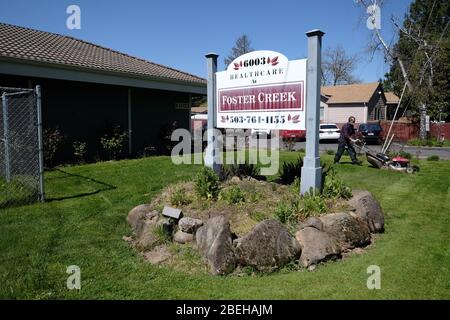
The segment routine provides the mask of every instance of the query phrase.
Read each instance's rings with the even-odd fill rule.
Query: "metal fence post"
[[[7,182],[11,182],[10,160],[10,154],[9,149],[10,145],[9,140],[8,115],[7,96],[5,92],[4,92],[2,96],[3,118],[4,135],[5,153],[5,178]]]
[[[41,94],[41,89],[38,84],[35,89],[36,98],[37,118],[37,128],[38,140],[39,162],[39,199],[41,202],[45,202],[44,181],[44,167],[43,148],[43,144],[42,121],[42,117]]]

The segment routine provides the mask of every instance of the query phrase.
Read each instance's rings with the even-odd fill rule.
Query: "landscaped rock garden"
[[[295,183],[289,186],[274,182],[261,181],[250,177],[235,176],[222,182],[212,178],[214,186],[202,190],[201,184],[206,181],[184,182],[167,188],[149,204],[139,205],[130,211],[127,218],[134,234],[125,239],[141,253],[145,259],[151,263],[176,268],[187,272],[206,271],[216,275],[236,274],[240,276],[245,269],[255,272],[270,272],[294,264],[299,268],[305,267],[312,271],[319,263],[332,259],[338,259],[355,249],[360,250],[373,241],[373,234],[384,232],[384,217],[379,203],[370,192],[362,190],[349,190],[332,172],[327,180],[321,196],[315,195],[298,196],[298,190]]]

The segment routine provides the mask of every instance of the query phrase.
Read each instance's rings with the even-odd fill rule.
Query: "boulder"
[[[270,270],[281,267],[287,263],[299,257],[301,249],[299,244],[295,238],[289,232],[283,224],[276,220],[266,220],[257,224],[254,229],[244,236],[235,240],[234,242],[236,257],[238,264],[244,266],[251,266],[259,270]]]
[[[306,227],[296,232],[296,238],[299,243],[301,248],[301,252],[300,261],[304,267],[309,267],[309,266],[317,264],[322,261],[326,260],[340,257],[341,251],[339,243],[335,239],[331,237],[325,232],[321,231],[316,228],[312,227]]]
[[[156,216],[149,218],[145,219],[143,225],[142,230],[138,236],[136,243],[138,247],[142,249],[147,250],[151,249],[157,245],[161,243],[161,235],[159,230],[155,230],[160,227],[169,239],[171,237],[173,229],[173,222],[169,219],[162,217]]]
[[[174,241],[179,243],[184,244],[188,242],[192,242],[194,239],[194,235],[190,233],[186,233],[180,230],[176,232],[173,238]]]
[[[211,267],[211,272],[214,274],[224,275],[233,271],[235,267],[235,257],[233,249],[232,238],[229,221],[226,217],[221,215],[212,218],[203,226],[198,229],[196,233],[196,242],[199,250],[203,256],[209,263]]]
[[[188,217],[184,217],[179,220],[178,225],[180,230],[186,233],[190,233],[195,234],[195,233],[199,227],[201,227],[203,225],[203,221],[199,219],[196,219]]]
[[[353,190],[353,196],[348,202],[349,205],[355,209],[354,215],[366,222],[369,228],[372,233],[378,233],[384,231],[384,217],[382,209],[378,201],[369,191],[361,190]]]
[[[325,215],[320,218],[323,226],[322,230],[338,241],[342,250],[346,250],[364,246],[370,243],[371,239],[370,235],[370,231],[367,225],[364,221],[345,212],[336,213]]]
[[[312,227],[318,230],[322,230],[323,229],[322,222],[318,217],[309,217],[306,221],[302,222],[300,222],[298,227],[299,229],[300,230],[308,227]]]
[[[148,204],[141,204],[132,209],[128,214],[127,219],[127,221],[133,229],[136,235],[140,234],[144,225],[144,220],[148,218],[151,218],[158,215],[158,212],[151,209],[151,206]]]

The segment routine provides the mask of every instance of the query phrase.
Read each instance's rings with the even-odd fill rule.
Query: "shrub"
[[[295,146],[296,141],[295,138],[283,138],[283,142],[285,149],[289,151],[293,151]]]
[[[390,157],[393,158],[397,156],[404,157],[402,158],[410,159],[412,158],[412,154],[404,151],[400,151],[398,152],[394,152],[389,154]]]
[[[278,203],[274,213],[275,217],[282,223],[286,224],[291,223],[295,223],[298,219],[297,213],[291,203],[279,202],[281,203]]]
[[[335,151],[331,150],[326,150],[326,154],[329,155],[335,155]]]
[[[195,182],[195,190],[197,194],[200,198],[211,199],[216,199],[218,195],[219,191],[219,179],[215,172],[211,168],[207,167],[203,167],[197,176]]]
[[[164,227],[164,225],[160,224],[162,225],[157,225],[152,231],[152,232],[155,236],[157,239],[155,245],[158,245],[167,244],[171,242],[172,235],[170,231]]]
[[[127,137],[127,133],[121,130],[120,126],[115,126],[112,133],[108,133],[101,137],[100,142],[102,149],[106,155],[107,159],[112,160],[116,160],[122,155],[125,143]]]
[[[220,191],[219,198],[220,200],[224,200],[225,201],[229,204],[236,204],[240,203],[245,202],[245,193],[237,186],[233,186],[228,189],[221,192]]]
[[[244,177],[248,177],[259,178],[260,176],[260,167],[254,164],[245,163],[243,164],[238,164],[226,165],[226,164],[221,167],[220,178],[223,181],[232,178],[233,176]]]
[[[279,171],[279,173],[280,179],[283,184],[289,184],[293,183],[296,177],[301,177],[301,169],[303,165],[303,161],[301,157],[299,157],[296,161],[292,162],[284,162],[281,167]]]
[[[44,158],[44,162],[47,167],[53,167],[56,163],[56,158],[57,154],[61,147],[65,139],[64,135],[61,132],[58,128],[54,129],[45,129],[43,132],[43,144],[44,148],[43,152]]]
[[[171,205],[175,206],[179,206],[186,205],[190,204],[192,201],[187,195],[186,193],[186,189],[182,187],[177,187],[173,192],[170,197],[170,201]]]
[[[439,159],[440,159],[438,155],[432,155],[428,157],[427,160],[428,161],[439,161]]]
[[[85,157],[86,153],[86,142],[74,141],[72,145],[74,151],[74,155],[77,160],[77,162],[81,163],[84,162]]]
[[[305,219],[311,216],[318,215],[327,212],[327,207],[324,198],[318,193],[310,192],[306,192],[299,203],[300,207],[300,212],[303,218]]]
[[[329,167],[324,173],[322,195],[327,198],[337,198],[350,199],[352,196],[352,192],[350,187],[346,184],[337,176],[336,171],[334,167]]]

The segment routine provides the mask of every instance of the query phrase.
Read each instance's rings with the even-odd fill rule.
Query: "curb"
[[[450,147],[434,147],[416,146],[409,146],[405,145],[404,148],[414,149],[418,149],[438,151],[445,151],[450,152]]]

